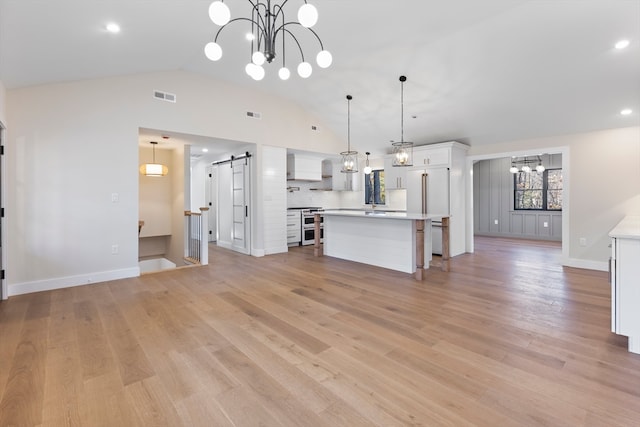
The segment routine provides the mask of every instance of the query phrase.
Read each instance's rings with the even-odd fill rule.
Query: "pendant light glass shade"
[[[341,173],[354,173],[358,172],[358,151],[351,151],[350,146],[350,103],[352,99],[352,95],[347,95],[346,98],[348,102],[348,147],[347,151],[341,152]]]
[[[413,166],[413,142],[404,141],[404,107],[403,109],[404,101],[404,83],[406,80],[406,76],[400,76],[399,80],[401,83],[401,140],[397,142],[392,142],[393,150],[393,155],[392,166],[399,167]]]
[[[366,152],[366,159],[365,166],[363,170],[364,174],[367,175],[371,174],[372,170],[372,169],[369,164],[369,158],[370,152]]]
[[[155,177],[159,177],[164,176],[168,174],[168,167],[164,165],[155,162],[155,146],[158,142],[152,141],[149,143],[152,144],[153,150],[153,159],[152,163],[148,163],[141,165],[139,169],[141,174],[146,176]]]

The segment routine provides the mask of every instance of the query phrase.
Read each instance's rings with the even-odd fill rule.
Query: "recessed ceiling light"
[[[111,33],[115,34],[120,32],[120,27],[118,24],[114,23],[108,23],[106,26],[106,30]]]
[[[202,151],[203,152],[207,152],[210,151],[206,148],[203,148]]]
[[[624,109],[620,111],[620,114],[623,115],[629,115],[633,112],[632,111],[631,109]]]
[[[624,39],[626,40],[621,40],[616,43],[615,46],[616,49],[623,49],[629,46],[630,42],[631,41]]]

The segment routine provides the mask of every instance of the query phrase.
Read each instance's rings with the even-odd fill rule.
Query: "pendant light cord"
[[[348,150],[346,151],[350,152],[351,151],[350,148],[350,104],[352,97],[351,95],[347,95],[348,105]]]
[[[401,85],[401,138],[400,142],[404,142],[404,83],[406,80],[406,76],[400,76],[399,81],[400,79]]]

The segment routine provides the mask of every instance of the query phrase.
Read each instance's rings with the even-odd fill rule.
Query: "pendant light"
[[[404,125],[404,107],[403,109],[404,101],[404,83],[407,79],[406,76],[400,76],[399,80],[401,83],[401,137],[400,141],[392,143],[393,149],[393,155],[392,166],[397,167],[405,167],[413,165],[413,142],[404,141],[404,135],[403,131]]]
[[[158,143],[154,141],[150,141],[150,144],[152,144],[153,150],[153,159],[152,163],[148,163],[141,165],[139,170],[142,175],[153,177],[159,177],[164,176],[168,174],[168,167],[162,164],[156,163],[155,158],[155,147]]]
[[[348,107],[348,147],[347,151],[341,152],[340,155],[342,156],[341,161],[341,173],[354,173],[358,172],[358,157],[357,159],[358,151],[351,151],[350,146],[350,103],[352,99],[351,94],[346,96]]]
[[[367,175],[371,174],[372,170],[372,169],[369,164],[369,158],[370,152],[366,152],[366,159],[365,166],[363,170],[364,174]]]

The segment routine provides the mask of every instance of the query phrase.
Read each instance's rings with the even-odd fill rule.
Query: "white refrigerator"
[[[415,170],[407,170],[407,177],[406,186],[407,210],[408,213],[422,213],[446,216],[450,216],[450,171],[448,167],[436,167],[432,168]],[[442,255],[442,228],[441,221],[432,221],[432,254]]]

